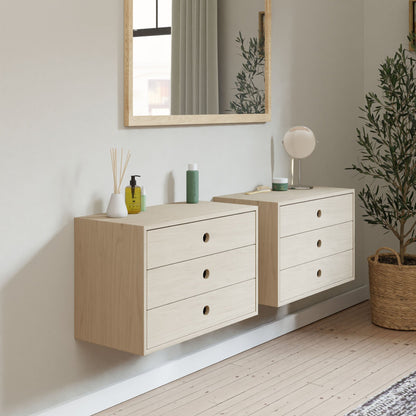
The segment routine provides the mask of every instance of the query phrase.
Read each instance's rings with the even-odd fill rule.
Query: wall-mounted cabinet
[[[174,204],[149,207],[147,211],[121,219],[107,218],[104,214],[75,218],[75,338],[82,340],[133,353],[143,355],[195,337],[245,319],[257,314],[257,207],[207,202],[196,204]]]
[[[284,305],[353,280],[355,276],[355,228],[354,189],[316,187],[310,190],[291,190],[284,192],[273,192],[250,195],[238,194],[215,197],[214,201],[253,205],[259,208],[259,303],[276,307]]]

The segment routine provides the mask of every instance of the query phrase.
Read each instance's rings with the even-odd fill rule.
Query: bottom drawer
[[[279,289],[278,287],[279,306],[283,305],[319,292],[344,283],[354,279],[353,266],[353,251],[349,250],[341,253],[280,271],[279,278]]]
[[[248,281],[190,298],[147,311],[147,349],[153,348],[168,343],[176,343],[184,340],[224,326],[232,321],[236,322],[256,314],[256,279]]]

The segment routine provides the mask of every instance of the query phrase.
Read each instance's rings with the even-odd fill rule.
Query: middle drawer
[[[163,305],[181,300],[243,281],[255,278],[256,274],[256,245],[245,247],[192,260],[158,268],[147,271],[147,309],[151,309]]]
[[[279,240],[280,248],[279,263],[279,270],[281,270],[328,256],[344,251],[351,250],[353,246],[353,222],[349,222],[337,225],[287,237],[284,237]]]

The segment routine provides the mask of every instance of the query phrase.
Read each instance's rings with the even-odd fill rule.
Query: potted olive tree
[[[416,241],[416,74],[416,61],[411,52],[401,46],[392,57],[388,57],[381,65],[379,71],[379,94],[372,92],[366,94],[364,107],[360,108],[364,122],[362,128],[357,129],[357,139],[360,150],[360,160],[350,168],[370,179],[358,194],[364,213],[364,218],[367,223],[380,226],[388,233],[392,233],[398,240],[398,252],[388,248],[380,248],[374,256],[368,257],[370,288],[370,296],[373,324],[392,329],[416,330],[416,256],[408,254],[408,247]],[[382,254],[382,250],[391,252]]]

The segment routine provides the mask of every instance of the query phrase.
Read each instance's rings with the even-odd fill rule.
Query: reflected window
[[[171,56],[171,31],[172,9],[172,0],[134,0],[134,10],[140,10],[140,13],[135,13],[133,19],[133,115],[170,115]]]

